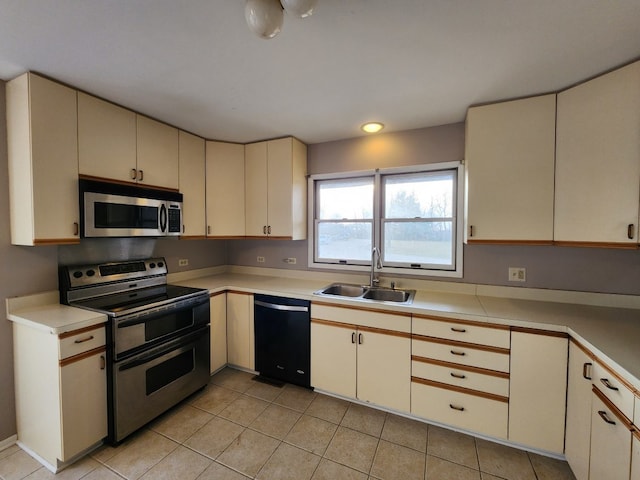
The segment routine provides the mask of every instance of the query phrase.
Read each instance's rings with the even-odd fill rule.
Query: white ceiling
[[[36,71],[207,138],[241,143],[292,134],[309,144],[359,136],[359,124],[372,119],[384,122],[390,132],[463,121],[468,105],[554,91],[640,57],[640,0],[319,0],[313,17],[300,19],[285,16],[283,31],[273,40],[258,39],[244,25],[244,0],[0,0],[0,78],[8,80],[27,70]]]

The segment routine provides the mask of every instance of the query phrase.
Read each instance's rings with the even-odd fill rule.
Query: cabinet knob
[[[458,333],[466,333],[466,329],[462,328],[451,327],[451,331]]]
[[[94,339],[94,336],[92,335],[89,336],[82,339],[77,339],[73,342],[76,344],[78,344],[86,342]]]
[[[635,231],[634,224],[629,224],[628,227],[627,233],[628,239],[633,239],[635,235]]]
[[[459,379],[466,379],[466,375],[462,374],[458,374],[453,372],[450,372],[451,377]]]
[[[131,169],[131,179],[134,180],[137,178],[137,170],[135,169]]]

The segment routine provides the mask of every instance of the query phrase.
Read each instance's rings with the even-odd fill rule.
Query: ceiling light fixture
[[[367,122],[361,126],[361,128],[364,132],[369,133],[377,133],[381,131],[384,127],[383,123],[377,122]]]
[[[291,15],[302,18],[306,18],[312,14],[317,0],[246,0],[245,7],[245,19],[250,30],[261,38],[269,39],[274,37],[281,31],[284,17],[284,11]]]

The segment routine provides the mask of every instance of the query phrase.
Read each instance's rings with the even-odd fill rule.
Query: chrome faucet
[[[369,287],[375,287],[379,285],[380,280],[375,277],[375,268],[382,269],[383,267],[381,257],[381,253],[378,247],[373,247],[372,251],[371,262],[370,282]],[[377,263],[376,260],[376,255],[377,257]]]

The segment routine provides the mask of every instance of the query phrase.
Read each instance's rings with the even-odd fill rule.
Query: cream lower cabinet
[[[577,480],[589,480],[589,459],[590,455],[592,382],[591,372],[593,365],[592,358],[582,347],[570,339],[569,350],[566,423],[565,440],[565,456]]]
[[[633,435],[632,448],[632,458],[631,473],[630,480],[640,480],[640,432],[635,431]]]
[[[254,312],[253,305],[253,295],[248,293],[240,292],[227,292],[226,297],[227,341],[227,358],[229,364],[250,370],[255,370]]]
[[[225,292],[221,292],[210,296],[210,302],[210,373],[213,374],[227,364],[227,301]]]
[[[18,441],[26,450],[38,456],[50,470],[57,471],[89,450],[101,443],[107,434],[107,406],[105,350],[105,330],[102,324],[97,326],[66,333],[57,336],[25,325],[14,323],[14,359]]]
[[[511,333],[511,369],[509,411],[509,440],[534,448],[562,455],[564,449],[568,348],[568,335],[560,333],[514,328]]]
[[[399,411],[410,412],[410,317],[358,309],[350,309],[313,303],[312,307],[311,340],[311,385],[315,388]]]
[[[201,138],[183,131],[179,131],[179,189],[183,196],[182,218],[183,222],[181,238],[201,239],[206,235],[205,166],[205,140]]]
[[[6,84],[7,135],[11,237],[12,245],[37,245],[79,243],[78,166],[77,101],[75,90],[31,73],[26,73]]]

